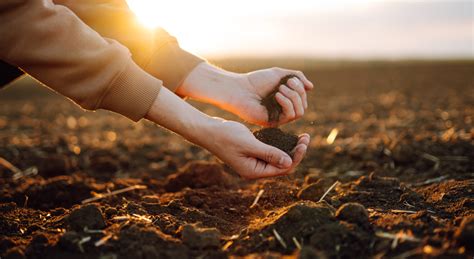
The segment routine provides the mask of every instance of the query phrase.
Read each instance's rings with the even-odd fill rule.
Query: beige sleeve
[[[186,77],[198,63],[205,61],[203,59],[185,51],[179,45],[176,39],[163,29],[149,29],[139,23],[131,10],[129,9],[125,0],[54,0],[55,3],[63,5],[69,8],[81,19],[92,28],[105,37],[117,40],[131,50],[134,61],[147,72],[163,81],[166,87],[173,91],[180,86]]]
[[[115,41],[104,38],[85,24],[71,11],[63,6],[53,4],[51,0],[1,0],[0,5],[0,59],[13,65],[17,66],[47,86],[68,97],[86,109],[94,110],[102,108],[122,114],[136,121],[143,117],[148,111],[159,92],[162,82],[147,73],[134,63],[127,48]]]

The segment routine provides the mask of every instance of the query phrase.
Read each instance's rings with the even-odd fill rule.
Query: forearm
[[[208,148],[208,145],[203,140],[209,142],[209,138],[212,137],[212,132],[211,128],[219,122],[219,119],[213,118],[199,111],[166,88],[162,88],[147,114],[145,118],[161,126],[182,136],[189,141],[195,144]]]

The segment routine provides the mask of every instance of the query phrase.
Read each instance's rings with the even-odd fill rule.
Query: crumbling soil
[[[474,152],[473,107],[474,99],[472,75],[474,63],[453,62],[423,63],[359,63],[342,66],[318,66],[304,72],[311,79],[318,79],[318,92],[309,94],[310,107],[304,118],[288,126],[291,131],[309,133],[312,138],[306,157],[293,175],[247,182],[239,178],[206,151],[191,145],[147,122],[134,123],[107,112],[86,113],[63,99],[38,90],[37,86],[13,87],[0,92],[0,156],[28,174],[15,176],[8,168],[0,166],[0,258],[221,258],[245,256],[251,258],[279,258],[285,256],[292,258],[469,258],[473,256]],[[328,141],[328,134],[336,128],[338,133],[334,141]],[[125,188],[130,190],[110,197],[105,195]],[[320,201],[321,197],[337,181],[341,182]],[[92,197],[98,197],[94,202],[81,202]],[[248,65],[241,70],[259,69]],[[214,114],[227,115],[213,109]]]
[[[293,150],[296,146],[298,141],[298,136],[291,134],[283,132],[280,128],[263,128],[253,132],[255,137],[262,142],[272,146],[276,147],[285,152],[291,156]]]
[[[297,77],[294,75],[288,75],[284,77],[280,80],[280,81],[275,87],[266,97],[261,100],[261,104],[266,107],[268,114],[268,122],[271,122],[270,123],[279,121],[280,115],[282,112],[282,108],[278,102],[277,101],[275,96],[277,92],[278,93],[280,85],[286,85],[288,80],[294,77]]]

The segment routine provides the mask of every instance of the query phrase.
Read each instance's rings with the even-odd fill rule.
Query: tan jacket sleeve
[[[163,81],[165,86],[174,92],[180,85],[195,66],[204,60],[181,49],[175,37],[172,36],[163,29],[148,29],[139,23],[131,10],[129,9],[125,0],[54,0],[55,3],[63,5],[69,8],[81,19],[92,28],[105,37],[115,39],[130,49],[133,58],[137,64],[152,75]]]
[[[102,37],[86,25],[71,11],[63,6],[53,4],[51,0],[1,0],[0,5],[0,59],[20,68],[44,84],[58,92],[70,98],[84,108],[92,110],[101,108],[110,110],[124,115],[135,121],[143,117],[151,106],[159,92],[162,82],[144,71],[132,61],[129,51],[117,42]]]

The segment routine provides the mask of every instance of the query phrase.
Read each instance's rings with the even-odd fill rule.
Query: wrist
[[[224,70],[214,66],[206,62],[203,62],[194,68],[184,81],[182,85],[178,88],[176,92],[181,95],[189,97],[196,100],[212,104],[225,109],[228,104],[232,102],[238,92],[240,84],[245,80],[244,75]]]
[[[212,136],[212,129],[219,119],[211,117],[201,112],[177,96],[166,88],[163,87],[148,112],[146,118],[151,121],[160,125],[165,128],[174,132],[180,135],[189,141],[199,145],[205,146],[204,140]]]

